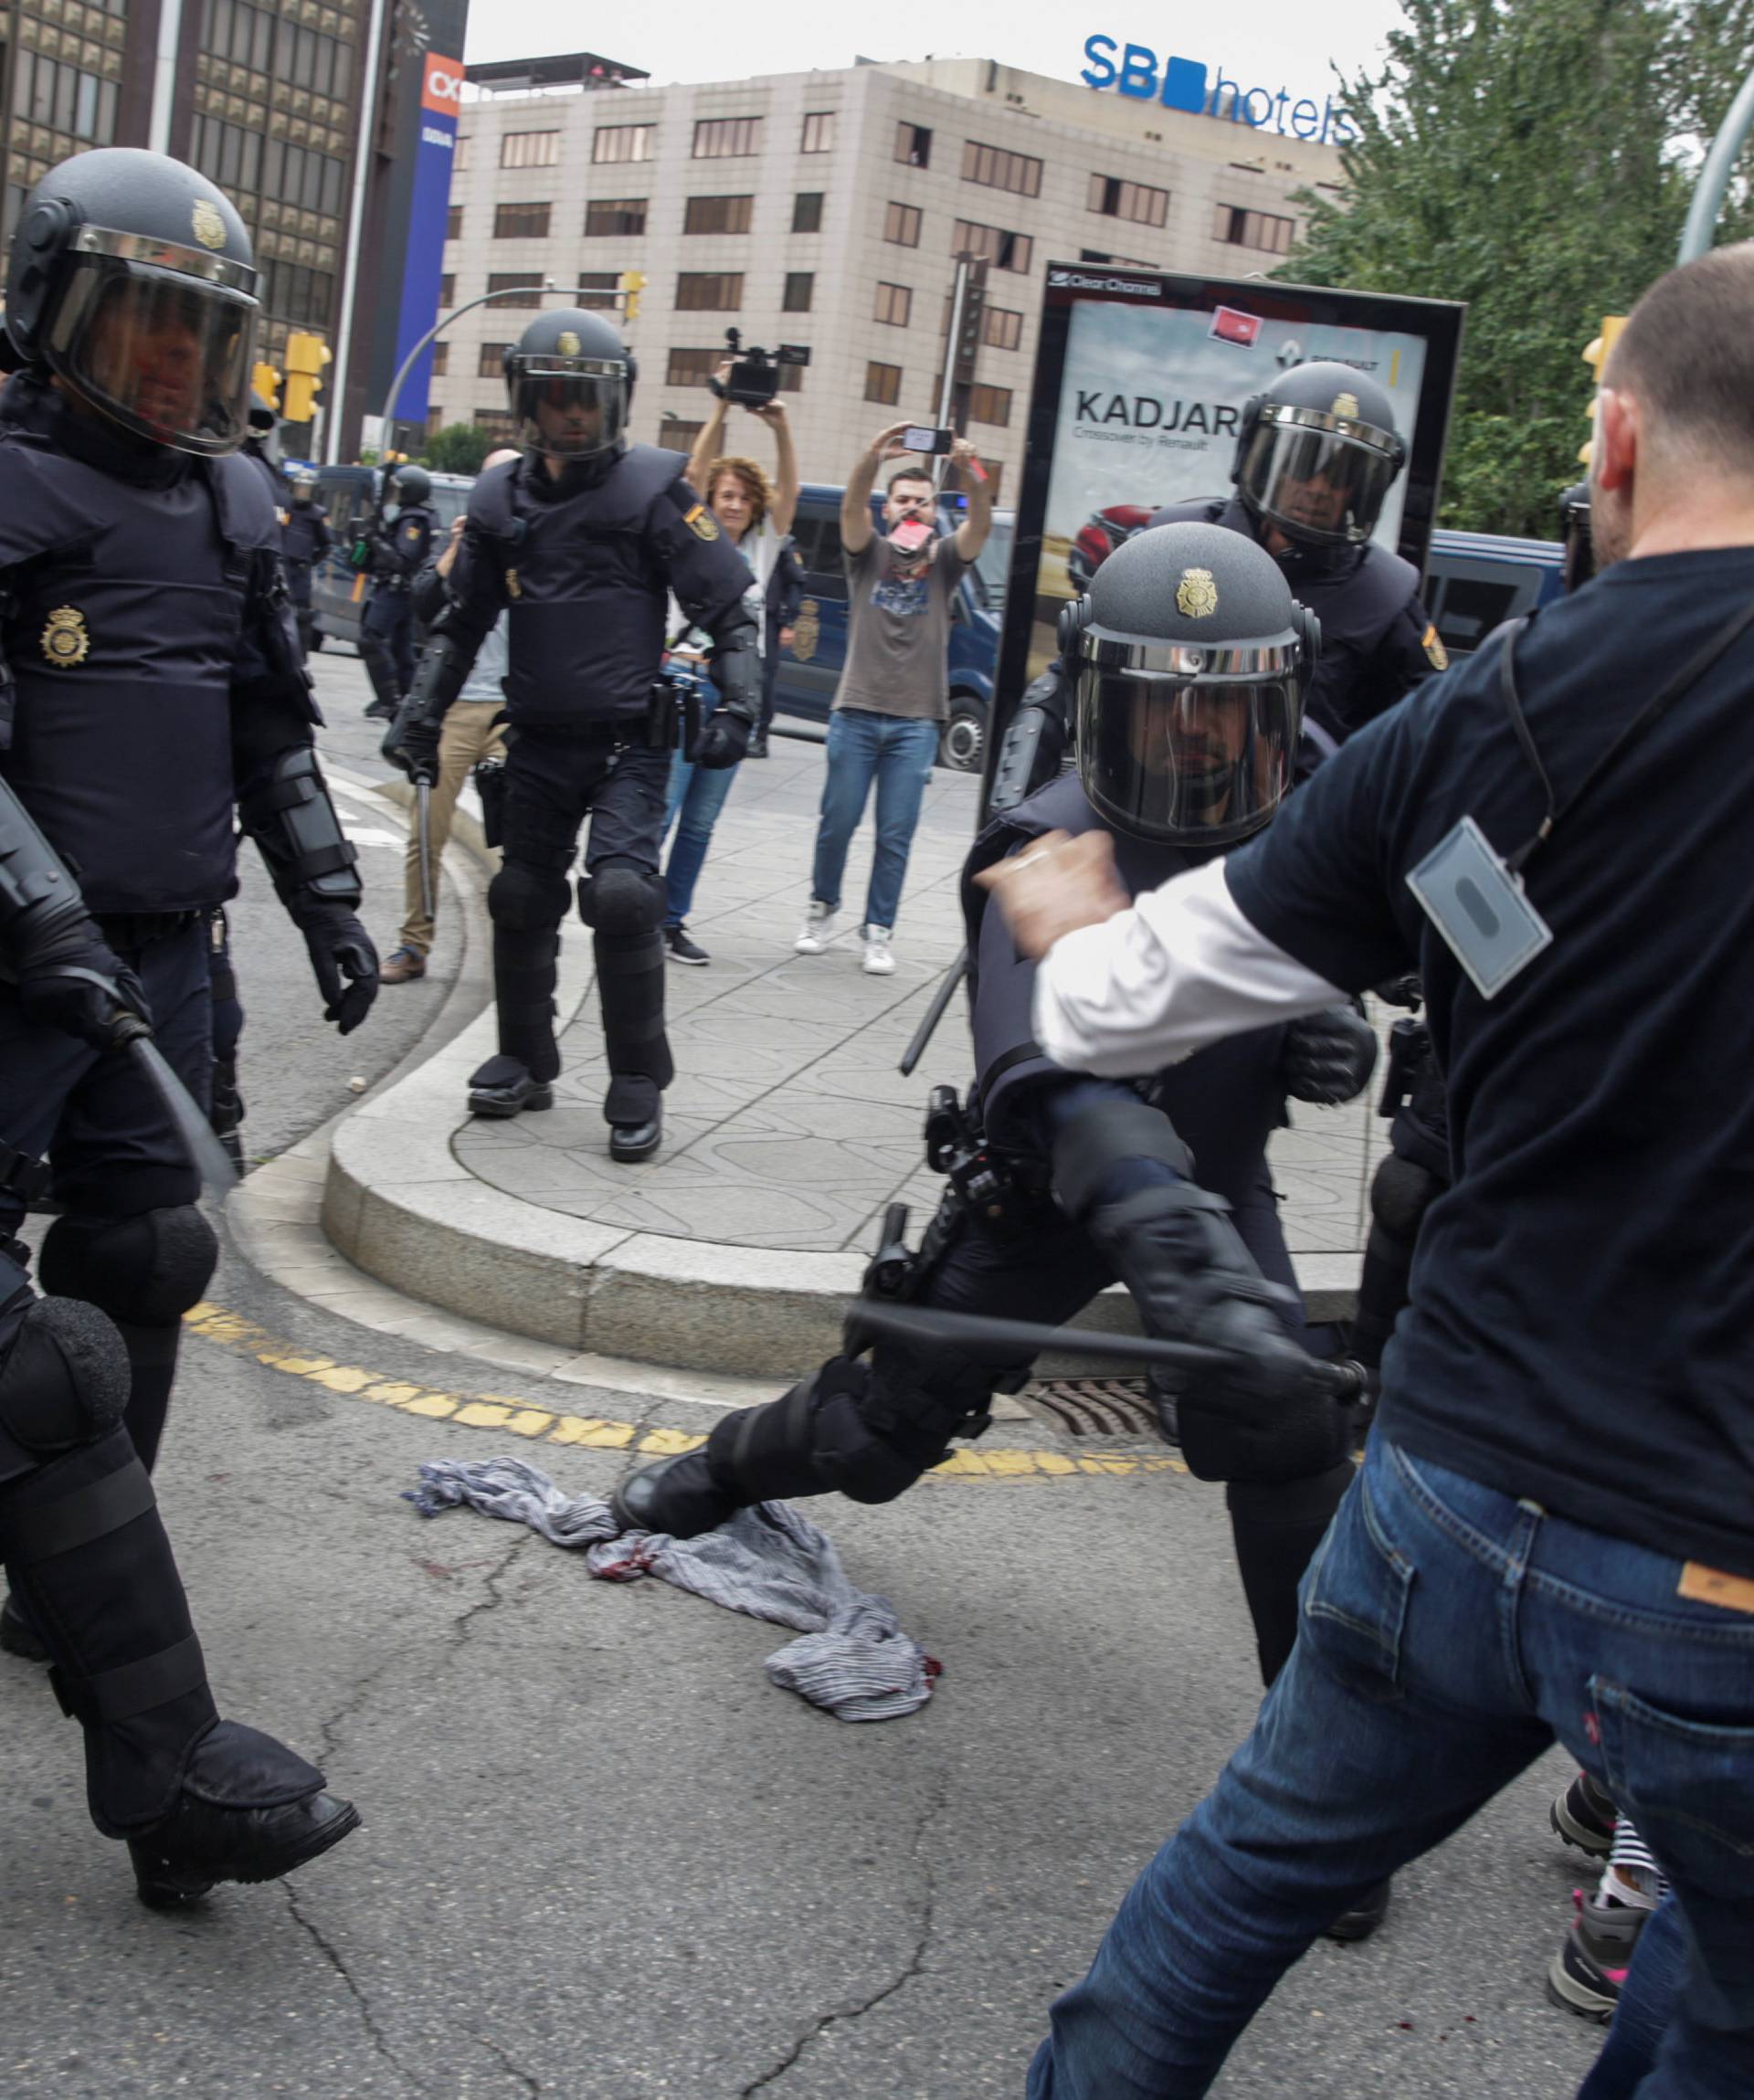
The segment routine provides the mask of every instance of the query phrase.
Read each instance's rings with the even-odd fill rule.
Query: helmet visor
[[[585,459],[617,448],[626,428],[629,392],[625,366],[605,361],[579,361],[535,359],[521,364],[512,382],[512,407],[522,426],[524,447],[564,459]]]
[[[1125,832],[1144,839],[1221,846],[1247,836],[1267,823],[1290,786],[1301,712],[1296,679],[1193,682],[1089,662],[1080,677],[1077,715],[1077,753],[1081,780],[1093,805]]]
[[[49,367],[86,403],[140,437],[173,449],[212,456],[235,450],[248,431],[249,378],[259,307],[256,299],[233,287],[114,255],[77,254],[44,341]]]
[[[1398,440],[1389,448],[1334,428],[1263,419],[1250,438],[1236,480],[1252,505],[1295,540],[1332,544],[1362,543],[1369,538],[1402,460]]]

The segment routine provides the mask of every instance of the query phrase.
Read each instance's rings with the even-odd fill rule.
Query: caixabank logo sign
[[[1111,89],[1136,100],[1157,101],[1164,107],[1248,125],[1311,142],[1345,145],[1359,134],[1342,106],[1328,96],[1320,106],[1308,97],[1295,99],[1288,88],[1248,87],[1203,61],[1171,55],[1160,60],[1153,48],[1098,33],[1088,37],[1083,50],[1088,65],[1079,77],[1092,89]]]

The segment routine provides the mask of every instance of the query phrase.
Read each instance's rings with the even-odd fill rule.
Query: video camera
[[[743,350],[740,331],[734,326],[726,329],[726,343],[734,362],[728,381],[721,383],[715,376],[707,383],[716,396],[752,408],[765,406],[773,400],[779,387],[779,366],[806,366],[811,362],[809,347],[781,343],[771,355],[758,345]]]

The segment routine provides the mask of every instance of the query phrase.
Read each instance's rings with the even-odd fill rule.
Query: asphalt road
[[[701,1406],[496,1376],[322,1315],[227,1256],[211,1297],[307,1356],[192,1336],[158,1478],[222,1705],[312,1753],[365,1812],[364,1831],[289,1884],[218,1892],[196,1915],[159,1917],[135,1905],[122,1855],[86,1821],[75,1741],[34,1669],[0,1656],[0,1711],[15,1780],[0,1798],[0,2090],[11,2100],[157,2100],[157,2095],[724,2100],[973,2100],[1018,2095],[1052,1995],[1082,1972],[1122,1892],[1246,1731],[1259,1692],[1220,1493],[1170,1472],[931,1483],[890,1508],[816,1505],[856,1581],[884,1593],[946,1671],[932,1704],[907,1720],[844,1726],[768,1684],[760,1664],[786,1635],[656,1584],[606,1585],[533,1534],[461,1512],[424,1522],[400,1498],[423,1458],[518,1451],[571,1491],[607,1489],[625,1460],[398,1413],[324,1384],[312,1360],[619,1421],[703,1430]],[[1598,2031],[1547,2006],[1541,1986],[1580,1866],[1548,1833],[1548,1802],[1569,1771],[1551,1757],[1401,1882],[1389,1926],[1365,1947],[1317,1947],[1286,1979],[1214,2089],[1227,2100],[1559,2100],[1588,2068]],[[253,877],[238,918],[255,1149],[270,1151],[345,1103],[345,1081],[394,1062],[438,995],[435,980],[392,994],[347,1045],[312,1022],[304,960]],[[396,918],[391,847],[362,841],[380,939]]]

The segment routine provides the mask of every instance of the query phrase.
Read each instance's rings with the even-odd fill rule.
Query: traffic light
[[[284,420],[296,425],[310,423],[314,414],[317,396],[323,385],[322,370],[332,360],[332,352],[321,337],[308,332],[294,332],[289,334],[285,354],[286,371]]]
[[[251,373],[251,386],[254,393],[260,396],[269,407],[278,413],[280,406],[280,392],[282,375],[280,370],[263,361],[253,365]]]
[[[1582,352],[1582,361],[1590,365],[1596,382],[1596,394],[1592,396],[1587,413],[1593,426],[1598,409],[1597,396],[1600,391],[1602,371],[1621,332],[1626,324],[1626,316],[1609,315],[1603,318],[1600,333]],[[1593,436],[1580,447],[1578,456],[1579,461],[1588,467],[1590,461],[1593,441]]]
[[[622,312],[625,322],[631,322],[638,319],[641,294],[647,281],[645,273],[636,270],[628,270],[620,274],[619,286],[623,300]]]

